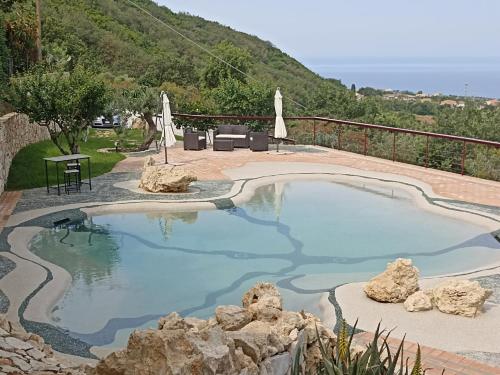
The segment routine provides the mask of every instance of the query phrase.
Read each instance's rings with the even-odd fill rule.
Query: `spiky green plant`
[[[411,375],[422,375],[424,372],[422,368],[421,357],[421,353],[420,346],[418,345],[415,362],[412,370]]]
[[[335,350],[331,351],[327,349],[321,339],[317,328],[316,330],[317,340],[322,357],[321,363],[316,373],[318,375],[425,375],[425,371],[422,366],[420,347],[418,347],[416,358],[414,365],[410,368],[408,361],[404,362],[404,337],[394,354],[389,347],[388,341],[391,331],[384,335],[384,331],[380,330],[380,322],[377,327],[373,339],[364,352],[353,354],[351,349],[354,333],[356,329],[357,321],[349,335],[347,323],[343,319],[339,332]],[[301,359],[305,352],[305,348],[299,348],[293,362],[291,375],[305,375],[301,366]]]

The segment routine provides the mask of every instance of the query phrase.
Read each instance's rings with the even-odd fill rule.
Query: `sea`
[[[443,59],[421,58],[353,58],[315,59],[303,61],[306,66],[325,78],[333,78],[341,80],[343,84],[349,87],[354,83],[358,89],[367,86],[380,89],[407,90],[414,92],[422,91],[429,94],[438,93],[448,95],[469,96],[491,98],[500,98],[500,56],[490,58],[453,58]]]

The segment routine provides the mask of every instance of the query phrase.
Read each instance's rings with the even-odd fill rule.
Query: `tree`
[[[357,101],[354,93],[344,87],[334,86],[326,82],[317,87],[313,92],[307,107],[315,114],[320,115],[331,116],[342,119],[356,119],[364,115],[364,106],[363,102]]]
[[[12,58],[13,72],[22,72],[28,70],[37,60],[35,43],[36,37],[36,23],[35,19],[34,8],[31,3],[20,1],[15,1],[8,7],[9,12],[5,14],[4,26],[6,30],[7,44],[10,51],[10,57]]]
[[[17,0],[1,0],[0,3],[0,11],[2,11],[6,12],[10,11],[12,7],[16,1]]]
[[[161,103],[160,96],[160,92],[156,89],[141,85],[130,88],[124,89],[117,93],[115,100],[115,106],[114,111],[118,111],[122,114],[122,118],[126,118],[131,113],[139,114],[142,119],[145,120],[148,126],[147,132],[142,144],[138,147],[138,151],[143,151],[148,150],[156,135],[157,127],[153,117],[160,109]]]
[[[181,85],[185,85],[194,83],[199,79],[195,71],[192,59],[188,57],[179,57],[179,58],[169,55],[162,54],[155,59],[140,78],[139,82],[144,85],[154,87],[158,87],[166,82],[172,82]]]
[[[268,85],[256,82],[243,83],[235,79],[227,79],[222,81],[219,86],[211,91],[210,95],[219,113],[241,115],[257,115],[268,116],[274,114],[274,93],[273,88]],[[255,128],[260,128],[255,124],[251,124]]]
[[[31,121],[47,128],[54,143],[63,154],[79,153],[79,143],[85,130],[91,126],[96,117],[103,113],[109,101],[109,97],[106,85],[94,73],[80,66],[71,71],[65,71],[61,66],[49,67],[40,64],[24,75],[15,77],[11,81],[8,100],[15,108],[19,112],[26,114]]]
[[[0,12],[0,88],[7,80],[9,69],[9,61],[10,55],[9,50],[7,46],[6,36],[6,32],[4,26],[4,22]]]
[[[252,60],[250,54],[245,50],[237,47],[229,42],[225,41],[217,44],[212,53],[219,58],[212,57],[203,72],[202,75],[205,86],[210,89],[218,87],[225,79],[234,79],[245,84],[247,81],[247,75],[252,65]],[[228,64],[224,63],[225,60]]]

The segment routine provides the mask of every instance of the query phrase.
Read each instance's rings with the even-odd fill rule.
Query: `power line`
[[[125,0],[129,3],[141,11],[157,21],[175,33],[203,51],[219,61],[253,81],[260,82],[259,80],[238,68],[233,65],[215,54],[207,48],[195,41],[190,38],[162,20],[155,16],[150,12],[131,0]],[[304,105],[286,96],[285,99],[304,109],[308,109]]]

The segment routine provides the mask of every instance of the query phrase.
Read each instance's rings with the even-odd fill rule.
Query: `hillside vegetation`
[[[107,70],[114,75],[138,78],[152,71],[164,70],[166,65],[170,65],[170,76],[180,84],[197,83],[204,67],[209,60],[210,56],[165,26],[145,14],[125,0],[45,0],[43,14],[44,41],[50,54],[65,53],[70,55],[75,59]],[[233,30],[228,27],[187,14],[177,14],[149,0],[136,0],[138,4],[159,19],[167,23],[185,35],[208,49],[213,49],[219,42],[226,41],[247,51],[251,56],[254,63],[250,74],[259,80],[275,86],[281,86],[288,94],[298,98],[305,97],[307,93],[323,80],[294,59],[282,52],[271,44],[253,36]]]

